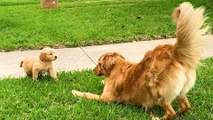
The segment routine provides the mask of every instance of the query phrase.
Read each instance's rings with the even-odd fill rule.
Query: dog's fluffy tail
[[[20,62],[20,67],[22,67],[23,63],[23,61]]]
[[[196,8],[198,9],[193,9],[193,7],[190,3],[186,2],[185,2],[175,9],[172,16],[173,16],[173,20],[175,21],[177,25],[176,32],[177,41],[174,48],[174,58],[181,62],[184,65],[188,66],[189,68],[193,68],[197,67],[198,64],[199,66],[199,61],[201,57],[202,49],[204,46],[204,42],[205,36],[203,35],[206,35],[209,28],[208,26],[205,27],[203,26],[206,19],[203,15],[204,11],[204,8],[202,7]]]

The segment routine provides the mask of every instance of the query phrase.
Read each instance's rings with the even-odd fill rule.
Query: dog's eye
[[[49,54],[52,55],[52,53]]]

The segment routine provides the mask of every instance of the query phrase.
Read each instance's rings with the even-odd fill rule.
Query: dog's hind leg
[[[186,96],[184,95],[180,95],[182,96],[178,96],[176,99],[180,107],[180,109],[176,112],[179,114],[183,114],[187,112],[190,108],[191,107],[189,102]]]
[[[170,102],[165,102],[164,101],[163,106],[166,111],[164,115],[161,119],[162,120],[171,120],[176,114],[176,113],[173,108]]]

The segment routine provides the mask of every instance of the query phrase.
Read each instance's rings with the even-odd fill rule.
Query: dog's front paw
[[[76,90],[72,90],[72,94],[75,96],[76,96],[78,91]]]
[[[75,96],[81,96],[81,92],[80,92],[76,90],[72,90],[72,94]]]

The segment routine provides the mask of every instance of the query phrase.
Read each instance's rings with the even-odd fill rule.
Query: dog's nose
[[[57,56],[55,56],[55,59],[57,59]]]

